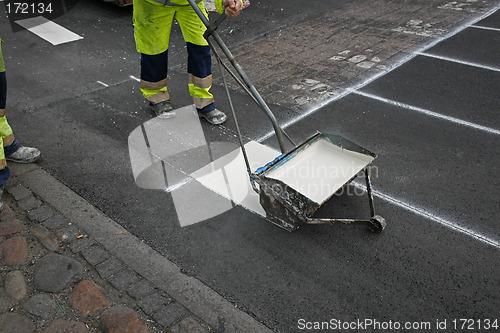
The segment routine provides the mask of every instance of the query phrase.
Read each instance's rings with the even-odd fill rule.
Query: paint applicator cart
[[[379,234],[386,226],[385,219],[375,214],[369,170],[371,164],[377,155],[342,137],[318,132],[300,145],[296,145],[293,141],[278,124],[276,118],[219,36],[216,31],[221,22],[226,18],[225,14],[220,15],[213,24],[208,21],[194,0],[187,0],[207,28],[204,35],[216,58],[220,69],[223,82],[252,188],[259,194],[260,203],[266,213],[266,219],[290,232],[305,224],[363,223],[368,225],[371,231]],[[224,74],[224,68],[246,92],[271,121],[282,154],[266,165],[252,173]],[[340,189],[352,181],[364,170],[371,219],[347,219],[313,218],[313,213],[327,201]],[[214,40],[238,74],[238,76],[223,62],[209,37]],[[287,151],[285,137],[291,142],[294,148]]]
[[[387,226],[384,218],[375,214],[370,177],[370,164],[378,156],[342,137],[319,132],[289,152],[278,157],[273,161],[255,171],[251,176],[251,180],[257,183],[259,187],[260,203],[266,212],[268,220],[289,231],[297,230],[301,225],[308,224],[362,223],[368,225],[371,231],[379,233]],[[310,217],[339,190],[351,182],[364,170],[371,219],[344,219],[316,218]]]

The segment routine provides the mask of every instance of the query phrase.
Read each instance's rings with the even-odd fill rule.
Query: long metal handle
[[[215,30],[216,29],[212,29],[211,35],[240,76],[247,86],[251,93],[261,106],[263,110],[270,120],[276,135],[280,149],[282,153],[286,153],[287,151],[284,138],[283,133],[274,115],[261,96],[251,82],[241,67],[236,61],[235,58]],[[197,5],[194,0],[187,0],[193,9],[197,14],[204,25],[208,28],[210,27],[210,23],[201,10]]]

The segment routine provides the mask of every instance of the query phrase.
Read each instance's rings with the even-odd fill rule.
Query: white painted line
[[[340,94],[333,97],[324,101],[307,111],[294,118],[291,119],[282,125],[280,126],[285,129],[302,120],[306,118],[314,113],[323,107],[350,94],[350,91],[346,90]],[[264,141],[276,134],[274,131],[271,131],[266,134],[254,140],[260,142]]]
[[[500,241],[484,235],[469,228],[462,227],[454,222],[447,220],[436,215],[430,212],[425,209],[419,208],[395,198],[372,189],[372,194],[377,197],[381,199],[406,210],[410,212],[428,219],[434,222],[436,222],[448,228],[473,238],[486,244],[500,249]],[[352,184],[357,187],[363,189],[366,193],[366,186],[353,182]]]
[[[187,184],[193,180],[192,178],[185,178],[184,180],[176,184],[170,186],[164,189],[165,192],[172,192],[178,189]]]
[[[140,79],[132,75],[129,76],[129,77],[134,80],[138,82],[140,82]]]
[[[474,67],[493,71],[500,72],[500,68],[493,67],[480,64],[471,62],[464,61],[443,56],[436,55],[428,53],[422,52],[418,52],[415,54],[419,55],[433,58],[445,61],[452,62],[460,64]]]
[[[101,81],[95,81],[98,83],[104,86],[105,87],[109,87],[109,85]]]
[[[471,28],[475,28],[480,29],[488,30],[500,32],[500,29],[498,28],[486,27],[484,26],[472,25]]]
[[[410,105],[392,100],[364,92],[360,91],[353,91],[353,93],[389,104],[399,107],[414,111],[430,116],[451,122],[460,125],[469,127],[486,132],[491,134],[500,135],[500,130],[495,129],[480,125],[460,119],[448,116],[428,110]]]
[[[81,39],[84,37],[78,35],[63,27],[41,16],[32,18],[15,21],[16,23],[54,45],[57,45]]]

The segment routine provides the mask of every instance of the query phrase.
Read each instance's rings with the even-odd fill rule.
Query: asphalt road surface
[[[96,0],[78,2],[55,22],[84,38],[55,46],[28,31],[13,32],[4,12],[0,12],[0,28],[9,84],[8,117],[17,137],[26,145],[36,145],[44,152],[40,166],[171,261],[276,332],[294,332],[326,321],[330,324],[372,319],[382,325],[396,323],[415,325],[403,331],[436,330],[446,319],[447,331],[460,331],[462,319],[475,319],[471,326],[477,332],[486,319],[500,323],[499,255],[500,251],[499,202],[500,126],[498,112],[500,105],[500,14],[497,2],[397,1],[316,1],[310,5],[300,1],[252,1],[239,18],[225,22],[220,32],[292,138],[300,143],[317,130],[342,136],[379,155],[372,168],[376,169],[373,179],[376,212],[386,218],[389,227],[380,234],[373,234],[363,225],[305,226],[290,234],[237,204],[217,215],[188,226],[181,226],[174,192],[142,188],[136,184],[129,149],[129,134],[154,118],[138,89],[139,57],[135,50],[130,7],[121,8]],[[245,140],[255,140],[278,149],[270,124],[247,96],[231,82],[231,90]],[[370,217],[366,194],[358,189],[362,182],[356,181],[344,193],[334,196],[316,215],[323,217]],[[170,84],[173,105],[180,108],[190,104],[186,86],[184,44],[177,28],[172,36]],[[234,125],[230,121],[221,129],[202,123],[203,138],[210,143],[225,143],[215,158],[237,148]],[[214,204],[213,192],[188,191],[183,203],[196,212]],[[214,93],[221,109],[228,110],[220,77],[214,67]],[[374,327],[355,326],[354,331],[375,331]],[[179,138],[185,144],[191,138]]]

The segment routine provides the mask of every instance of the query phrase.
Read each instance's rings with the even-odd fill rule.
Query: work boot
[[[199,118],[203,118],[213,125],[219,125],[223,124],[226,120],[227,118],[226,114],[216,109],[213,110],[208,112],[198,112]]]
[[[18,150],[17,150],[13,153],[7,156],[6,155],[6,160],[18,163],[22,163],[26,164],[28,163],[32,163],[36,161],[40,158],[41,154],[40,150],[36,148],[30,147],[20,146]]]
[[[171,104],[169,100],[167,100],[154,104],[150,104],[151,108],[155,113],[157,117],[166,119],[167,118],[173,117],[176,115]]]

